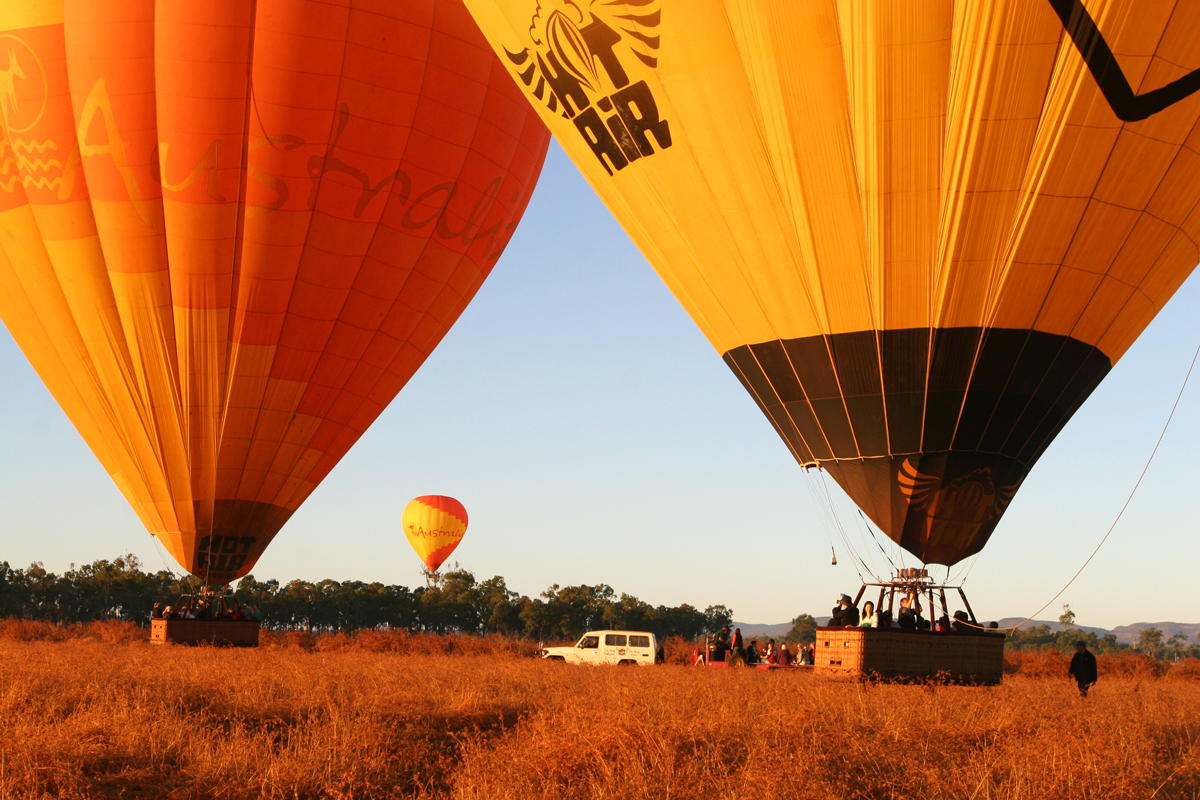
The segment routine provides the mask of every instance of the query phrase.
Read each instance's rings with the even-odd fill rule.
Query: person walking
[[[1098,677],[1096,657],[1087,648],[1083,641],[1076,641],[1076,651],[1073,657],[1069,668],[1068,675],[1074,678],[1077,683],[1081,697],[1087,698],[1090,687],[1096,683]]]

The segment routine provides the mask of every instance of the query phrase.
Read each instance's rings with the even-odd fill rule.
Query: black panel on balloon
[[[860,332],[785,340],[735,348],[724,357],[802,462],[815,457],[886,534],[928,563],[951,564],[981,549],[1022,480],[1063,425],[1112,368],[1108,358],[1096,348],[1067,337],[1030,330],[955,328]]]

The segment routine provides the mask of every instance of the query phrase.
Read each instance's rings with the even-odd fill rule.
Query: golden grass
[[[421,653],[435,637],[369,636],[306,642],[281,639],[255,650],[153,646],[96,629],[92,636],[59,641],[0,638],[0,798],[380,798],[410,796],[488,800],[539,798],[1031,798],[1196,798],[1200,792],[1200,683],[1194,679],[1109,673],[1085,702],[1064,678],[1033,677],[1033,658],[993,689],[832,683],[810,675],[681,667],[583,668],[519,658],[515,642],[461,639],[454,652]]]

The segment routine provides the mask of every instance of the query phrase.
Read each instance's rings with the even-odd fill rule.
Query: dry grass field
[[[81,639],[0,622],[0,798],[392,798],[685,798],[1200,798],[1200,682],[1191,669],[1162,672],[1136,659],[1109,663],[1092,697],[1082,701],[1061,674],[1062,661],[1043,653],[1014,661],[1002,687],[991,688],[830,683],[811,675],[699,669],[673,665],[654,668],[580,668],[536,662],[526,656],[528,643],[379,634],[355,637],[266,637],[268,646],[253,650],[151,646],[122,626],[92,626]]]

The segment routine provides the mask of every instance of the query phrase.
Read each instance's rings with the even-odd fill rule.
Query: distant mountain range
[[[1099,637],[1114,633],[1120,643],[1135,644],[1142,630],[1153,627],[1163,631],[1165,639],[1181,632],[1193,643],[1197,641],[1197,637],[1200,633],[1200,623],[1154,622],[1140,622],[1109,629],[1085,626],[1074,626],[1082,631],[1095,633]],[[791,631],[792,623],[788,622],[770,625],[739,622],[734,621],[733,627],[740,628],[745,638],[779,638]],[[1027,628],[1046,624],[1052,631],[1060,631],[1064,628],[1057,622],[1045,620],[1032,620],[1022,627]],[[1024,621],[1023,617],[1008,617],[997,620],[1000,627],[1010,627]],[[824,625],[828,623],[830,616],[815,617],[818,625]]]

